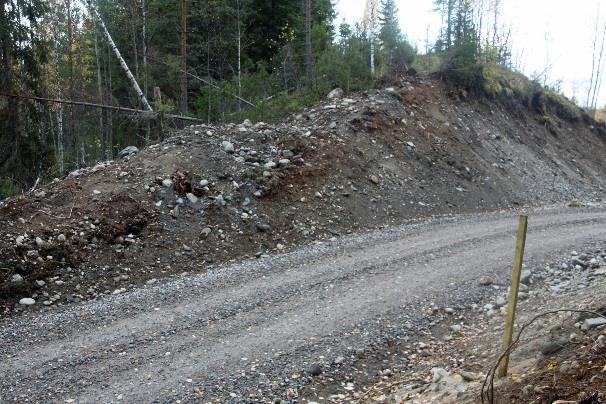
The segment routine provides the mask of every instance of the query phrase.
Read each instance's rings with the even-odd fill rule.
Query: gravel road
[[[476,281],[484,274],[506,279],[509,274],[518,217],[511,213],[493,213],[422,221],[374,233],[317,244],[278,256],[248,261],[196,275],[185,275],[126,293],[67,307],[59,312],[26,314],[20,317],[0,320],[0,402],[195,402],[213,400],[223,402],[264,402],[284,395],[288,389],[298,387],[307,380],[306,369],[318,364],[329,373],[336,359],[348,361],[354,352],[378,350],[386,337],[413,335],[429,321],[423,311],[430,303],[442,306],[479,302],[486,291]],[[606,239],[606,208],[583,210],[542,209],[530,212],[526,262],[536,266],[571,249]]]

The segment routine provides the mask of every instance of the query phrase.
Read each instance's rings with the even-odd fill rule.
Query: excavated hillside
[[[453,214],[559,203],[586,203],[603,198],[606,169],[603,151],[606,144],[605,131],[586,116],[572,121],[549,113],[539,113],[514,100],[504,103],[481,97],[461,98],[461,93],[432,78],[406,77],[392,87],[349,95],[335,94],[324,102],[274,125],[264,123],[215,126],[203,125],[186,128],[163,143],[150,146],[135,155],[80,171],[9,201],[0,209],[0,314],[36,309],[52,310],[61,305],[124,291],[172,274],[207,270],[230,261],[286,251],[296,246],[439,214]]]

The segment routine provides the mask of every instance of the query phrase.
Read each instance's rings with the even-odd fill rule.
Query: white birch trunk
[[[61,175],[64,173],[64,145],[63,122],[63,105],[60,104],[57,113],[57,139],[58,159],[58,163],[59,171]],[[55,78],[57,90],[57,97],[61,100],[61,86],[59,80],[59,63],[60,59],[59,54],[59,48],[57,38],[55,33]]]
[[[121,66],[144,107],[147,110],[153,112],[153,109],[149,103],[145,95],[142,91],[140,87],[125,61],[121,55],[119,50],[113,40],[96,7],[89,1],[88,5],[91,12],[98,19],[101,26],[104,32],[110,47],[118,59]]]
[[[99,50],[97,28],[95,24],[94,45],[96,64],[98,99],[98,101],[101,105],[103,102],[103,98],[102,83],[101,70]],[[103,111],[99,109],[99,128],[102,142],[102,146],[105,152],[106,144],[106,136],[104,128]]]
[[[375,46],[374,42],[375,26],[375,12],[376,14],[375,5],[375,0],[370,0],[370,13],[369,30],[370,52],[370,59],[371,75],[374,79],[375,75]]]

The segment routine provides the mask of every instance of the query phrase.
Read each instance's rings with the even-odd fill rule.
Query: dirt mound
[[[26,307],[17,303],[23,297],[33,297],[36,307],[51,307],[111,293],[120,293],[135,285],[186,271],[202,271],[225,262],[280,251],[302,244],[436,214],[459,213],[579,200],[588,201],[602,198],[606,164],[601,154],[606,138],[601,128],[549,116],[549,120],[520,104],[500,104],[484,99],[463,99],[439,82],[421,78],[407,78],[391,88],[331,99],[273,126],[265,123],[215,126],[200,125],[187,128],[161,144],[150,146],[136,155],[76,172],[28,195],[10,200],[0,211],[0,308],[6,313]]]

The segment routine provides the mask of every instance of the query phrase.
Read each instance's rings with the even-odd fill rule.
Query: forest
[[[353,25],[342,23],[337,26],[332,0],[87,0],[0,0],[1,69],[0,74],[0,200],[27,188],[39,181],[46,181],[99,161],[112,159],[126,145],[142,146],[161,140],[170,130],[194,122],[213,123],[251,121],[273,121],[320,99],[337,86],[349,92],[371,88],[376,82],[405,73],[411,66],[440,74],[446,79],[472,86],[481,78],[485,87],[487,74],[500,66],[512,68],[511,46],[507,29],[500,19],[498,0],[435,0],[435,12],[441,16],[442,25],[438,40],[419,51],[409,43],[399,24],[396,0],[366,0],[364,19]]]

